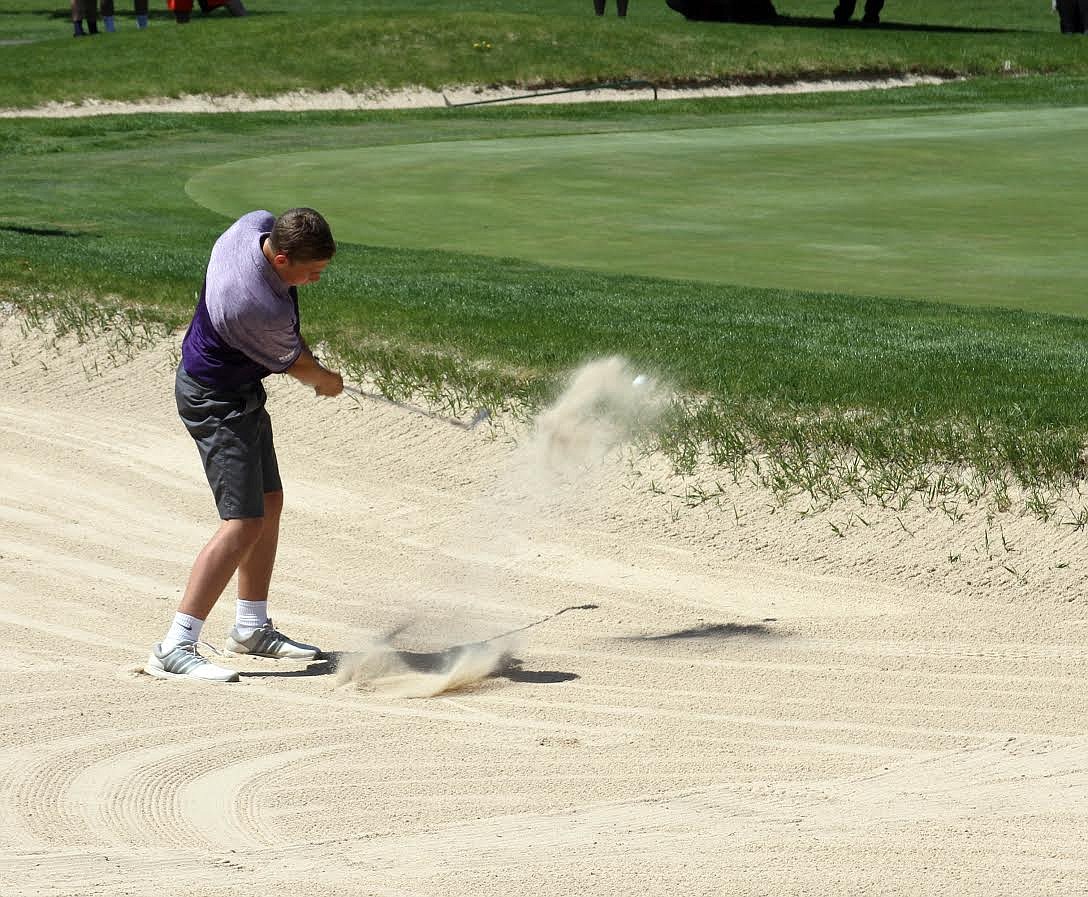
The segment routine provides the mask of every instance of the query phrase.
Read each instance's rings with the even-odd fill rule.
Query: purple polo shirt
[[[182,364],[190,376],[210,386],[233,388],[288,370],[302,352],[297,291],[283,283],[262,251],[263,240],[270,234],[275,218],[268,211],[256,211],[244,215],[219,238],[213,247],[198,303],[182,345]]]

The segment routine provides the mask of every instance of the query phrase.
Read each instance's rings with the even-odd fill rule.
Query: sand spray
[[[572,373],[559,397],[533,420],[495,478],[452,531],[447,534],[436,564],[452,558],[470,559],[487,550],[492,580],[505,564],[511,572],[533,548],[532,526],[547,518],[560,526],[568,512],[585,502],[586,488],[616,458],[616,452],[654,423],[666,406],[669,392],[618,356],[591,361]],[[437,651],[398,650],[394,642],[415,624],[407,620],[388,633],[374,638],[358,651],[343,656],[338,665],[337,686],[404,697],[430,697],[450,691],[470,688],[501,674],[527,642],[529,625],[484,637],[464,638],[462,643]],[[465,593],[492,594],[502,590],[499,583],[462,584]],[[449,619],[448,630],[464,634],[462,621]],[[570,610],[585,610],[592,605],[583,605]]]

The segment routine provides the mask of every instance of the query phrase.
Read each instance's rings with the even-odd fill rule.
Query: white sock
[[[171,626],[161,644],[163,650],[167,650],[185,642],[198,642],[204,621],[189,615],[177,612]]]
[[[246,638],[268,621],[267,607],[268,601],[251,601],[239,598],[236,605],[236,628],[241,638]]]

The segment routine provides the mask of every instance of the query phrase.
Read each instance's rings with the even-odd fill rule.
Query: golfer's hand
[[[343,392],[343,377],[339,373],[326,370],[318,381],[314,386],[315,391],[318,396],[335,397]]]

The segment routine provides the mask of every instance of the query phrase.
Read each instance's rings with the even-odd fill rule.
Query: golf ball
[[[648,382],[648,378],[644,374],[639,374],[632,380],[632,385],[636,387],[640,387],[644,385]]]

